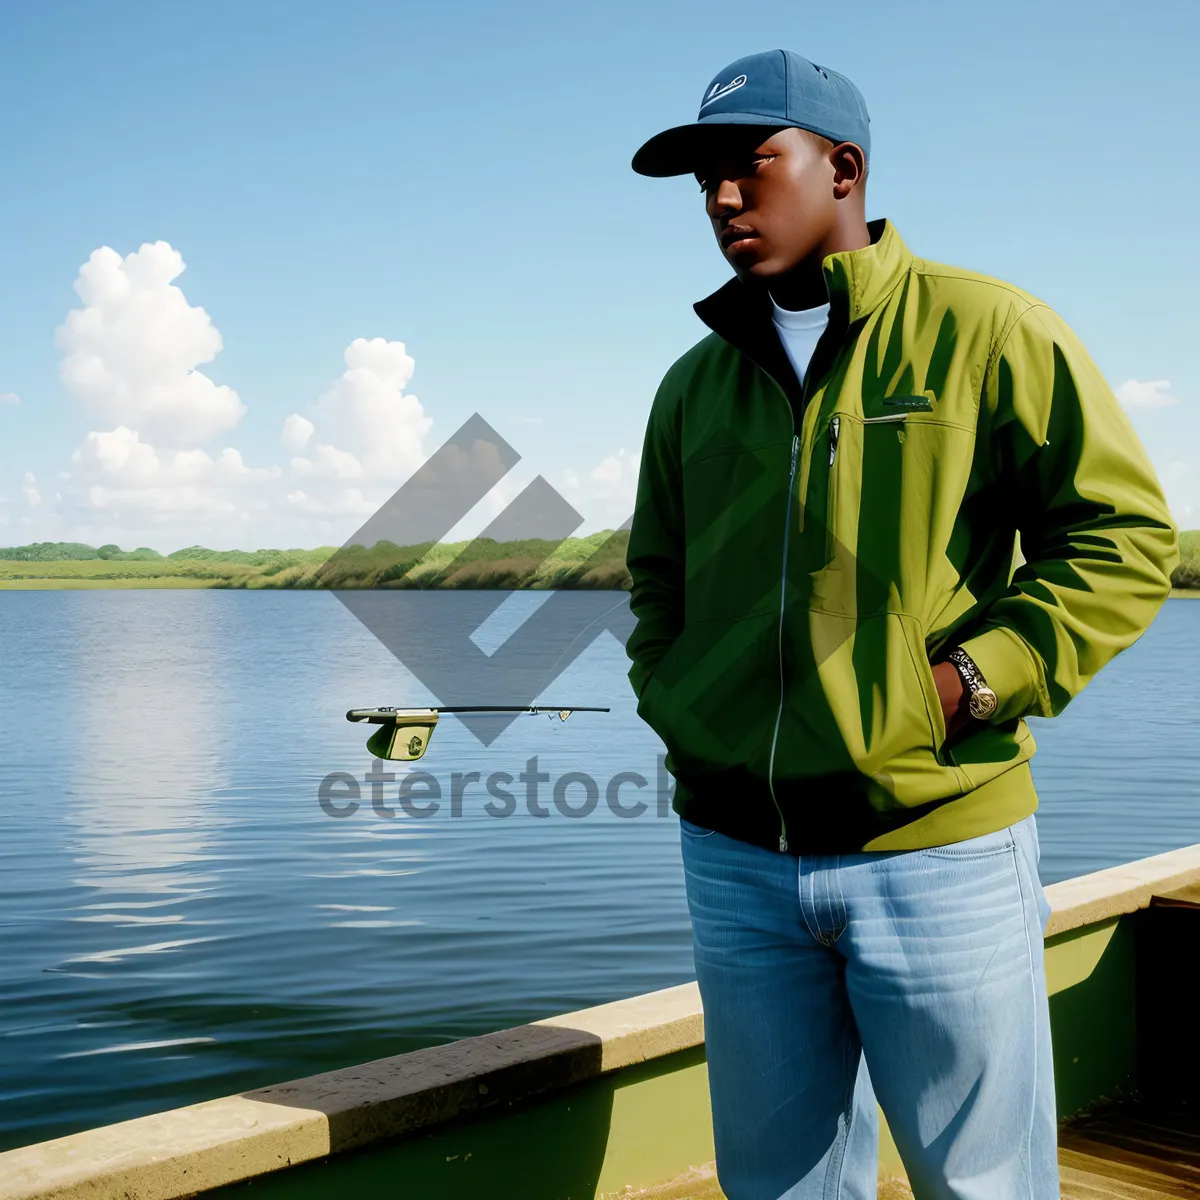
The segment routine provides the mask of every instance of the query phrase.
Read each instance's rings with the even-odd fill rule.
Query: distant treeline
[[[178,550],[165,555],[144,546],[127,552],[113,543],[98,547],[76,542],[41,542],[22,546],[0,548],[0,561],[27,562],[92,561],[156,561],[160,563],[179,560],[242,563],[253,565],[265,565],[281,560],[323,562],[337,551],[338,547],[323,547],[312,550],[213,550],[197,545]]]
[[[375,545],[306,549],[214,550],[195,545],[164,555],[144,547],[127,552],[112,544],[96,548],[80,543],[41,543],[0,549],[0,586],[93,587],[201,587],[313,589],[402,588],[518,589],[581,588],[628,589],[630,580],[625,563],[628,532],[607,530],[582,538],[569,538],[560,543],[538,540],[499,542],[484,538],[461,542],[399,546],[383,541]],[[1200,530],[1181,533],[1181,563],[1171,578],[1175,588],[1200,590]]]
[[[122,551],[118,546],[110,544],[98,548],[75,542],[41,542],[22,546],[0,548],[0,560],[19,562],[83,561],[100,559],[107,560],[112,559],[130,561],[140,561],[164,558],[159,552],[144,547],[131,551]]]
[[[164,555],[146,548],[125,552],[113,544],[96,548],[80,543],[45,543],[0,549],[0,586],[91,587],[200,587],[322,589],[397,588],[582,588],[621,589],[630,586],[625,561],[628,532],[607,530],[582,538],[497,542],[484,537],[462,542],[400,546],[384,541],[371,546],[323,547],[311,550],[213,550],[195,545]]]

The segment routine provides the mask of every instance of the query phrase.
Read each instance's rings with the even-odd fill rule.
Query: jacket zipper
[[[768,787],[779,818],[780,825],[779,852],[786,852],[788,848],[786,822],[775,794],[773,783],[773,769],[777,742],[785,699],[785,686],[782,643],[785,605],[787,557],[793,492],[798,459],[799,436],[795,431],[793,422],[793,432],[783,544],[780,598],[778,621],[778,655],[780,695],[771,744],[768,771]]]
[[[785,685],[783,655],[783,629],[786,593],[786,579],[790,521],[800,439],[795,425],[795,413],[789,401],[793,432],[782,553],[782,564],[778,626],[778,656],[780,687],[780,696],[773,732],[768,765],[768,787],[780,821],[779,851],[788,851],[788,842],[786,822],[774,790],[773,775],[775,756],[785,699]],[[818,341],[801,386],[801,418],[802,422],[811,398],[812,386],[817,377],[813,369],[822,342],[829,331],[829,327]],[[834,353],[834,361],[841,349],[840,343]]]
[[[825,517],[825,558],[826,564],[832,559],[834,552],[834,522],[836,498],[834,486],[835,477],[833,469],[836,457],[840,433],[840,416],[836,414],[830,418],[828,429],[829,453],[829,469],[827,481],[827,501]]]

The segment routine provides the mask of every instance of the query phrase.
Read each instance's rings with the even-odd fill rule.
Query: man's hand
[[[958,671],[951,662],[940,662],[931,667],[943,713],[947,734],[946,741],[950,740],[971,720],[969,710],[969,697]]]

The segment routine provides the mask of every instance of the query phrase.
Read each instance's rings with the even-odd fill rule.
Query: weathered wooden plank
[[[1194,1114],[1132,1105],[1087,1117],[1059,1131],[1059,1158],[1064,1200],[1100,1200],[1101,1196],[1119,1200],[1200,1200],[1200,1124]]]
[[[1117,1182],[1083,1168],[1060,1163],[1061,1200],[1176,1200],[1180,1193],[1173,1191],[1165,1191],[1156,1186],[1137,1185],[1126,1182]]]
[[[1065,1130],[1060,1137],[1060,1145],[1106,1147],[1108,1157],[1139,1156],[1164,1164],[1170,1164],[1171,1171],[1179,1177],[1200,1183],[1200,1148],[1195,1135],[1163,1129],[1148,1122],[1125,1122],[1111,1121],[1089,1125],[1086,1131],[1075,1133]]]

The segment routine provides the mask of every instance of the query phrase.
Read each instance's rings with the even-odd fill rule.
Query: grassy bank
[[[1172,576],[1172,583],[1175,590],[1200,593],[1200,530],[1180,532],[1180,547],[1181,563]]]
[[[0,589],[165,588],[326,589],[392,588],[533,589],[564,588],[627,589],[630,583],[625,561],[628,532],[606,530],[584,538],[569,538],[559,544],[549,541],[494,542],[489,539],[402,547],[383,542],[369,548],[359,546],[285,550],[221,551],[194,546],[164,556],[146,548],[125,552],[114,546],[96,548],[76,543],[49,543],[0,549]],[[1200,530],[1181,533],[1181,563],[1172,578],[1174,596],[1200,597]]]
[[[611,530],[558,543],[534,540],[500,543],[487,539],[406,547],[384,542],[372,547],[327,547],[307,550],[216,551],[194,546],[163,557],[145,549],[124,553],[105,546],[105,555],[90,547],[69,543],[0,549],[0,589],[161,588],[329,589],[374,588],[575,588],[624,589],[630,584],[625,562],[628,533]],[[58,546],[63,546],[62,557],[53,557]]]

